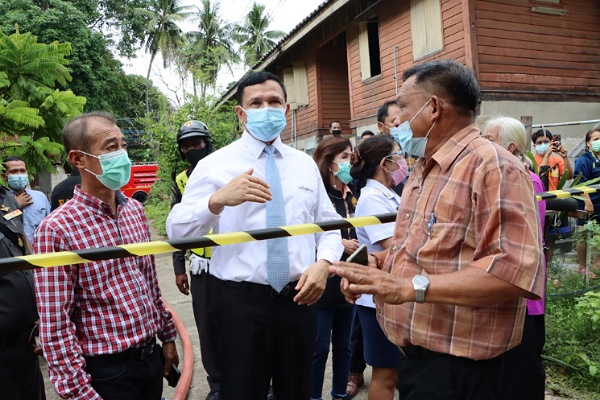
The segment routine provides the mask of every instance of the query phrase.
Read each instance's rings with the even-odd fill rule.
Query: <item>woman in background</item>
[[[592,179],[600,177],[600,124],[598,124],[586,133],[585,139],[586,151],[578,157],[575,163],[575,176],[582,175],[580,182],[585,182]],[[600,213],[600,193],[596,192],[589,194],[584,194],[585,201],[580,205],[590,216],[591,220],[599,221]],[[587,236],[577,241],[577,251],[579,267],[579,272],[582,274],[586,273],[587,249]],[[584,226],[585,220],[578,220],[578,225],[580,229]],[[595,278],[594,272],[590,272],[590,277]]]
[[[401,198],[390,188],[404,180],[408,171],[408,167],[400,148],[392,138],[386,135],[378,135],[361,143],[351,157],[352,164],[351,175],[359,182],[360,196],[356,210],[356,217],[396,212]],[[378,323],[372,295],[363,295],[355,302],[363,333],[364,359],[373,368],[368,400],[390,400],[394,398],[394,392],[398,378],[397,367],[400,357],[398,348],[388,340]],[[387,223],[356,228],[359,243],[367,245],[369,252],[381,251],[391,246],[395,223]]]
[[[502,394],[502,400],[543,400],[545,396],[545,371],[541,360],[541,356],[545,340],[545,322],[544,318],[545,306],[545,298],[536,301],[527,299],[527,307],[522,340],[519,345],[505,353],[505,371]],[[529,169],[531,162],[524,154],[528,139],[525,127],[520,121],[509,117],[496,117],[487,121],[482,132],[487,139],[502,146],[520,160],[528,170],[533,182],[534,192],[539,193],[546,191],[544,185],[539,177]],[[544,200],[538,202],[541,231],[544,231],[546,205]]]
[[[331,342],[332,348],[333,377],[331,395],[333,399],[347,399],[346,387],[350,366],[351,353],[350,346],[351,335],[355,312],[355,306],[346,302],[340,288],[340,279],[337,275],[327,280],[327,285],[323,294],[316,306],[316,324],[317,328],[311,372],[310,400],[322,399],[322,391],[326,364]],[[339,137],[331,137],[321,141],[315,151],[313,157],[319,169],[329,197],[334,207],[340,216],[344,218],[353,216],[357,202],[352,190],[348,185],[352,179],[350,172],[350,156],[352,149],[350,141]],[[341,229],[343,251],[342,262],[359,247],[354,229]]]

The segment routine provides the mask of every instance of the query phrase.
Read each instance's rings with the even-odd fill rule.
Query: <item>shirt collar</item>
[[[480,131],[476,124],[471,124],[451,136],[447,141],[432,157],[433,160],[439,164],[442,170],[447,170],[453,164],[456,159],[469,144],[474,140],[481,137]],[[425,163],[425,159],[420,159],[418,163]]]
[[[391,197],[395,198],[399,198],[399,197],[396,192],[395,192],[390,188],[388,188],[380,182],[374,179],[367,179],[365,186],[370,187],[371,187],[380,191],[386,195],[386,197],[391,198]]]
[[[254,158],[258,159],[263,152],[266,145],[267,144],[254,138],[247,130],[245,130],[240,140],[247,148],[249,152]],[[283,156],[283,152],[286,146],[282,142],[280,136],[278,136],[272,144],[275,147],[277,152]]]
[[[99,212],[108,212],[112,215],[112,210],[110,206],[106,203],[102,201],[94,196],[82,190],[79,184],[74,187],[73,199],[81,203],[86,206],[95,210]],[[117,190],[116,193],[116,201],[117,207],[124,206],[128,205],[128,198],[121,192]]]

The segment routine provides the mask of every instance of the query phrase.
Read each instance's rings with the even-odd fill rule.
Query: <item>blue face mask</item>
[[[247,116],[246,128],[251,135],[262,142],[269,142],[275,139],[283,130],[286,126],[285,108],[264,107],[266,108],[261,108],[244,110]]]
[[[419,110],[410,121],[406,121],[399,126],[390,129],[390,134],[394,140],[398,143],[406,155],[411,156],[424,157],[429,133],[430,133],[435,123],[430,128],[425,137],[421,138],[414,138],[413,133],[409,124],[414,120],[430,101],[430,98]]]
[[[549,143],[544,143],[536,146],[536,152],[540,155],[545,155],[550,145]]]
[[[117,190],[124,186],[130,180],[131,172],[131,162],[126,151],[122,149],[120,150],[108,153],[97,156],[81,151],[80,152],[92,157],[96,158],[100,161],[100,165],[102,169],[102,174],[100,175],[94,173],[86,169],[85,170],[95,176],[103,185],[112,190]]]
[[[26,174],[22,175],[20,174],[9,174],[7,177],[7,182],[10,188],[17,190],[21,190],[25,189],[29,182],[28,175]]]
[[[338,166],[338,171],[334,172],[334,176],[339,177],[340,181],[346,184],[350,183],[352,180],[352,176],[350,175],[350,171],[351,167],[349,161],[343,161],[335,164],[339,165]]]

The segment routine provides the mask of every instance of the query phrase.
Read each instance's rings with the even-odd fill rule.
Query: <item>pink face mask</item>
[[[396,161],[399,167],[399,169],[392,172],[391,173],[391,177],[395,186],[399,184],[404,180],[407,175],[408,171],[408,166],[406,160],[403,158]]]

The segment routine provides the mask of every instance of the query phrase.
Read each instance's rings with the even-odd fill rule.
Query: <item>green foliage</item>
[[[158,159],[159,169],[159,181],[153,185],[149,198],[145,205],[146,211],[154,226],[157,230],[164,234],[166,218],[169,210],[171,195],[171,185],[174,174],[185,170],[189,165],[181,159],[176,142],[176,136],[179,128],[187,119],[197,119],[206,123],[211,133],[211,139],[215,150],[220,148],[232,142],[238,130],[237,117],[234,112],[235,104],[229,103],[218,109],[214,108],[217,99],[212,99],[208,104],[200,99],[193,98],[170,117],[155,121],[148,119],[143,120],[145,127],[142,139],[144,147]]]
[[[144,32],[145,42],[144,44],[146,52],[151,56],[146,79],[149,79],[153,62],[156,55],[160,52],[163,59],[163,66],[166,68],[174,57],[176,50],[184,45],[184,37],[182,31],[178,25],[181,22],[190,14],[188,6],[181,6],[178,0],[153,0],[150,4],[148,8],[139,8],[135,10],[137,14],[141,16],[148,21]],[[146,112],[149,112],[148,97],[148,82],[146,88]]]
[[[29,32],[37,36],[39,43],[66,42],[71,43],[70,63],[67,67],[72,79],[65,88],[69,88],[78,95],[86,98],[85,111],[107,111],[118,117],[138,118],[146,114],[144,102],[146,78],[126,75],[122,69],[122,63],[115,59],[110,47],[112,43],[108,32],[122,31],[123,25],[109,30],[108,24],[127,15],[121,7],[133,7],[137,4],[146,4],[148,0],[119,1],[115,0],[103,0],[99,1],[83,0],[69,1],[53,0],[46,6],[27,0],[14,0],[9,2],[0,2],[0,30],[7,34],[14,33],[17,23],[21,32]],[[159,114],[167,108],[167,99],[152,85],[149,92],[149,109],[154,114]],[[132,8],[128,12],[133,13]]]
[[[85,105],[85,98],[75,95],[69,90],[60,90],[56,86],[64,86],[72,79],[67,68],[68,62],[66,58],[71,48],[68,43],[53,42],[48,45],[37,42],[37,38],[30,33],[21,34],[16,28],[16,32],[9,36],[0,31],[0,71],[4,71],[0,76],[0,131],[7,135],[16,135],[20,137],[21,146],[10,148],[6,155],[20,155],[25,161],[31,174],[41,169],[50,169],[53,163],[60,158],[62,147],[60,134],[65,121],[80,113]]]
[[[576,395],[571,394],[569,398],[588,399],[594,398],[593,394],[588,396],[586,392],[597,393],[600,389],[600,377],[597,370],[600,365],[600,338],[597,332],[597,320],[600,309],[600,295],[595,291],[584,292],[591,289],[587,287],[578,272],[569,270],[557,264],[551,264],[548,270],[548,278],[546,316],[546,343],[544,348],[543,355],[546,360],[546,370],[551,383],[548,387],[559,392],[573,390],[577,391]]]
[[[233,65],[239,61],[239,57],[233,46],[232,34],[233,25],[223,21],[219,11],[219,2],[211,3],[211,0],[202,0],[197,16],[198,23],[196,31],[186,33],[187,43],[180,53],[181,63],[192,75],[194,94],[197,95],[197,86],[200,86],[200,97],[206,100],[207,89],[215,87],[218,74],[222,67],[226,66],[231,70]]]
[[[578,300],[576,304],[576,308],[578,317],[582,318],[590,323],[592,331],[600,330],[600,293],[596,292],[587,292],[580,298]]]
[[[275,46],[278,40],[285,36],[285,32],[281,31],[269,31],[268,28],[270,22],[268,16],[265,12],[265,6],[254,2],[251,9],[246,16],[243,24],[234,26],[233,37],[241,46],[244,56],[244,62],[247,67],[251,68]]]
[[[171,181],[161,179],[154,184],[149,195],[148,199],[144,204],[145,211],[148,218],[160,235],[166,236],[166,222],[170,209],[170,201]]]
[[[115,47],[121,55],[129,57],[135,57],[134,53],[139,47],[143,39],[144,28],[147,21],[133,11],[137,8],[147,8],[152,0],[71,0],[73,7],[83,13],[85,17],[86,25],[100,32],[106,32],[105,36],[111,47]]]
[[[526,154],[526,156],[530,159],[534,173],[539,176],[539,172],[538,168],[537,163],[534,156],[531,151],[527,151]]]

